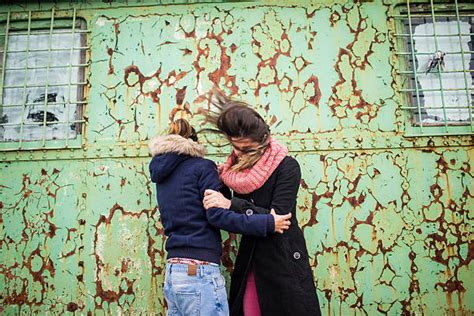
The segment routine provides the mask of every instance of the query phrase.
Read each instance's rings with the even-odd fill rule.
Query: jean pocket
[[[228,314],[228,303],[226,290],[225,285],[225,281],[224,277],[220,274],[213,276],[213,282],[214,292],[216,300],[216,307],[215,307],[218,312],[221,312],[218,314]]]
[[[220,274],[213,275],[212,278],[214,287],[217,289],[225,288],[225,280],[223,276],[219,273]]]
[[[201,305],[201,296],[200,292],[194,291],[190,289],[186,291],[177,291],[175,292],[177,304],[180,308],[184,316],[185,315],[189,315],[191,316],[196,315],[200,315]]]

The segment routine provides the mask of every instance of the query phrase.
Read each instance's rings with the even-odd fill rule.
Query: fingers
[[[289,229],[290,224],[289,222],[286,222],[282,223],[282,224],[275,227],[275,232],[282,234],[284,233],[284,231]]]
[[[285,221],[283,222],[279,225],[278,226],[276,229],[277,232],[282,233],[286,230],[288,230],[290,226],[290,222],[289,221]]]
[[[290,219],[292,215],[293,214],[289,213],[284,215],[276,215],[274,209],[271,209],[270,215],[271,214],[272,214],[275,220],[275,232],[278,233],[282,234],[285,230],[288,230],[291,224]]]
[[[285,219],[290,219],[292,217],[292,213],[290,212],[284,215],[279,215],[277,216],[282,216],[283,218],[283,219],[287,220]],[[276,215],[276,213],[274,209],[272,208],[270,212],[270,214],[275,215]]]
[[[206,189],[204,193],[205,193],[204,197],[203,202],[204,207],[206,210],[212,207],[216,207],[217,203],[216,200],[216,196],[219,192],[210,189]]]
[[[205,196],[203,200],[203,203],[204,207],[206,210],[212,207],[213,207],[213,205],[214,201],[213,201],[211,196]]]
[[[225,207],[224,204],[224,202],[219,198],[219,194],[221,193],[213,191],[213,193],[208,194],[204,196],[203,201],[203,205],[206,210],[210,208],[212,208],[217,207],[215,208],[221,207]]]
[[[205,197],[207,196],[211,197],[215,197],[213,198],[217,199],[221,197],[223,197],[222,193],[210,189],[206,189],[204,193]]]

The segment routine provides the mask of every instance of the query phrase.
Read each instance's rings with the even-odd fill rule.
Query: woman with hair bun
[[[281,233],[288,228],[290,215],[265,214],[254,216],[236,213],[222,207],[212,207],[204,210],[203,201],[205,189],[220,190],[221,186],[215,164],[211,161],[204,158],[205,149],[198,141],[195,129],[185,119],[179,119],[171,123],[167,136],[157,136],[150,141],[149,148],[153,157],[149,166],[151,180],[155,183],[161,221],[167,238],[166,243],[167,257],[165,281],[163,291],[168,307],[167,315],[228,315],[229,311],[224,279],[220,272],[219,264],[222,251],[220,229],[236,233],[243,233],[247,235],[263,237],[271,235],[275,232]]]

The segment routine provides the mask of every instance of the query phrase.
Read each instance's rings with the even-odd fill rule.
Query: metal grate
[[[87,43],[87,29],[84,20],[77,18],[75,9],[65,12],[57,12],[53,9],[45,15],[31,12],[21,13],[7,13],[0,22],[2,29],[0,35],[0,54],[2,61],[0,99],[0,149],[20,149],[63,148],[79,146],[84,122],[83,111],[85,105],[86,73],[87,69],[86,54],[90,48]]]
[[[407,0],[406,6],[400,8],[400,14],[395,16],[397,29],[395,34],[397,46],[396,52],[399,62],[399,74],[402,79],[402,85],[400,91],[404,97],[404,103],[402,109],[408,112],[411,122],[407,135],[429,135],[470,134],[474,132],[473,116],[474,50],[474,4],[459,4],[457,0],[453,3],[435,3],[431,0],[424,4],[414,4]]]

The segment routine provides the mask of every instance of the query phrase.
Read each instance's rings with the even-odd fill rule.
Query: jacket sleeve
[[[271,205],[270,209],[273,208],[277,214],[283,215],[289,213],[295,205],[301,179],[301,171],[298,162],[292,158],[287,160],[282,168],[277,168],[278,172],[276,181],[272,196]],[[247,200],[234,197],[232,197],[230,209],[236,212],[243,213],[249,213],[266,214],[270,213],[270,210],[255,205]]]
[[[238,233],[248,235],[264,237],[269,233],[273,233],[275,228],[273,216],[269,214],[249,215],[232,212],[231,210],[222,208],[211,208],[206,211],[206,215],[209,223],[213,226],[234,233]],[[204,190],[209,189],[219,191],[221,186],[215,164],[210,161],[206,161],[206,165],[202,169],[199,178],[199,188],[202,199],[204,196]]]
[[[156,157],[153,157],[149,164],[149,169],[151,180],[154,184],[155,183],[157,182],[156,165],[157,162]]]

